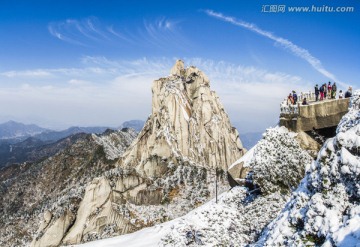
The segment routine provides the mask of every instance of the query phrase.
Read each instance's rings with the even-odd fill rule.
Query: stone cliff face
[[[107,154],[104,146],[98,144],[91,135],[82,133],[67,138],[62,141],[67,143],[65,147],[54,155],[38,162],[13,165],[0,170],[0,246],[28,246],[35,235],[40,238],[45,232],[51,237],[45,241],[37,237],[34,241],[37,246],[57,246],[62,239],[63,235],[74,222],[75,214],[84,195],[86,186],[94,178],[115,167],[117,161],[112,161],[106,158]],[[129,130],[100,135],[106,139],[117,137],[117,142],[113,143],[118,150],[126,149],[136,137],[136,132]],[[43,222],[38,226],[40,215]]]
[[[344,115],[348,112],[349,102],[349,98],[344,99],[340,99],[336,100],[324,101],[313,103],[309,105],[303,106],[298,106],[298,115],[286,114],[281,114],[280,119],[280,126],[284,126],[291,130],[295,132],[306,131],[310,131],[314,129],[320,129],[337,126]]]
[[[216,93],[210,90],[210,83],[205,74],[195,67],[184,68],[184,63],[179,60],[171,70],[170,76],[155,80],[152,87],[153,98],[152,103],[152,112],[144,127],[129,149],[119,160],[116,168],[104,173],[101,177],[95,179],[87,186],[85,194],[77,212],[73,215],[64,214],[62,222],[66,222],[67,216],[76,218],[75,223],[64,232],[59,243],[65,244],[73,244],[127,233],[183,215],[195,207],[203,203],[214,195],[215,171],[218,175],[219,192],[227,188],[226,173],[227,167],[243,155],[243,148],[237,131],[231,125],[228,117]],[[33,246],[45,246],[43,243],[52,238],[51,227],[57,223],[53,220],[33,244]]]
[[[122,163],[125,166],[135,167],[140,174],[152,177],[156,177],[158,172],[165,169],[158,160],[163,158],[176,160],[177,156],[203,167],[227,169],[228,165],[233,161],[235,157],[239,157],[243,153],[242,147],[237,130],[231,126],[229,119],[216,93],[210,90],[210,83],[205,74],[195,67],[184,69],[182,61],[178,61],[171,71],[171,75],[166,78],[161,78],[153,82],[152,91],[153,95],[152,114],[146,123],[137,140],[136,144],[128,153]]]

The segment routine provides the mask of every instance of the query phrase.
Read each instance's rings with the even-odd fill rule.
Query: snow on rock
[[[360,133],[359,129],[360,117],[358,107],[360,101],[359,92],[357,92],[351,101],[352,108],[342,119],[337,128],[337,134],[334,138],[328,139],[320,151],[317,158],[308,169],[305,177],[296,191],[292,193],[292,197],[280,215],[267,227],[258,243],[259,246],[306,246],[310,245],[325,246],[360,246],[360,177],[359,173],[360,163],[360,159],[358,150]]]
[[[300,148],[295,138],[296,133],[292,133],[283,127],[277,127],[267,130],[260,142],[234,164],[241,162],[252,171],[252,180],[261,186],[261,194],[258,189],[252,190],[245,187],[237,186],[228,191],[221,194],[217,204],[214,199],[195,209],[186,215],[166,223],[144,229],[135,233],[111,239],[88,243],[83,246],[100,246],[104,247],[117,246],[232,246],[244,246],[254,243],[259,237],[262,231],[280,212],[290,197],[290,191],[304,175],[305,168],[310,166],[312,159],[309,154]],[[270,168],[273,170],[272,176],[268,176]],[[291,231],[280,233],[291,235]],[[168,208],[171,213],[175,208]],[[146,239],[143,243],[138,239]],[[281,176],[284,181],[279,180]]]
[[[312,160],[311,156],[304,150],[300,146],[296,139],[296,133],[290,132],[284,127],[275,127],[267,130],[262,140],[260,140],[254,152],[253,158],[249,165],[251,168],[253,183],[259,186],[262,192],[266,194],[274,192],[279,190],[284,193],[287,193],[295,188],[304,175],[306,165],[310,164]]]
[[[249,198],[247,189],[243,187],[234,187],[231,191],[224,193],[217,204],[214,200],[200,208],[195,210],[184,217],[177,220],[175,224],[170,225],[170,230],[160,241],[160,246],[196,246],[200,245],[211,246],[241,246],[255,241],[261,230],[279,211],[286,201],[287,196],[276,193],[262,197],[260,196],[249,202]]]
[[[253,242],[260,233],[261,229],[277,214],[286,201],[287,197],[279,193],[275,193],[262,197],[258,197],[250,202],[246,201],[249,199],[248,190],[244,187],[236,187],[231,190],[222,194],[217,203],[213,200],[197,208],[186,215],[171,221],[130,234],[108,239],[91,242],[78,246],[85,247],[98,247],[127,246],[197,246],[201,245],[208,246],[241,246]]]
[[[227,181],[226,172],[228,166],[243,155],[244,151],[237,130],[232,127],[229,119],[216,93],[210,89],[210,82],[204,73],[197,68],[192,66],[185,68],[182,61],[178,61],[171,71],[171,75],[154,81],[152,87],[152,112],[139,134],[130,147],[117,161],[115,168],[104,172],[100,178],[94,180],[87,186],[85,194],[75,215],[75,222],[68,231],[63,234],[62,244],[75,244],[129,233],[170,220],[183,215],[204,203],[215,195],[215,174],[218,174],[217,184],[219,193],[229,188]],[[119,149],[111,136],[107,138],[92,136],[103,147],[107,158],[117,158]],[[52,237],[45,232],[41,237],[46,239]],[[93,195],[102,195],[97,197]]]
[[[120,157],[130,145],[132,141],[136,138],[137,134],[135,130],[129,128],[129,129],[120,130],[114,131],[109,130],[103,134],[92,134],[93,139],[94,139],[97,144],[103,147],[105,154],[107,159],[112,160],[114,160]]]
[[[67,145],[61,148],[56,154],[33,163],[27,162],[17,165],[13,165],[0,171],[0,247],[15,246],[30,246],[31,242],[35,246],[58,246],[63,238],[63,234],[72,226],[76,218],[76,213],[83,198],[88,184],[95,178],[107,171],[116,167],[116,161],[107,160],[103,147],[97,144],[91,135],[83,133],[66,139]],[[132,136],[124,130],[123,136]],[[130,145],[130,140],[123,145]],[[107,132],[102,137],[106,137]]]
[[[245,182],[245,181],[249,180],[257,186],[260,187],[261,192],[266,194],[274,192],[279,190],[283,193],[287,193],[295,188],[304,175],[306,165],[310,164],[312,160],[311,156],[304,150],[300,146],[296,138],[296,133],[290,132],[284,127],[268,128],[263,135],[263,139],[247,153],[232,165],[229,169],[229,173],[240,185],[241,179]]]

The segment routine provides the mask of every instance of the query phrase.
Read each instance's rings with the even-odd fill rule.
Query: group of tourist
[[[319,94],[320,96],[320,101],[321,101],[328,98],[329,99],[335,99],[337,90],[336,82],[332,83],[334,84],[332,86],[330,81],[329,81],[327,86],[325,82],[319,89],[318,84],[316,84],[315,89],[315,101],[318,101],[319,99]],[[339,93],[339,98],[343,98],[342,90],[340,90]]]
[[[296,93],[296,91],[292,91],[292,93],[290,93],[287,100],[287,104],[297,105],[296,104],[298,100],[298,97]],[[302,105],[306,105],[308,104],[307,101],[306,97],[304,97],[302,103]]]
[[[325,99],[327,98],[331,99],[335,99],[336,97],[336,93],[337,89],[335,81],[332,86],[330,81],[327,86],[325,82],[319,89],[317,84],[316,83],[315,90],[315,100],[318,101],[319,99],[319,93],[320,95],[320,101]],[[352,88],[351,85],[345,93],[345,98],[350,98],[352,95]],[[344,94],[342,90],[341,91],[340,89],[338,98],[340,99],[344,98]]]
[[[315,86],[315,101],[322,101],[326,99],[334,99],[336,98],[337,88],[336,82],[334,82],[331,86],[331,82],[329,80],[328,84],[324,83],[319,87],[317,83]],[[297,105],[298,97],[295,91],[292,91],[289,95],[287,99],[287,104]],[[349,87],[347,91],[345,93],[345,98],[348,98],[352,96],[352,87]],[[339,93],[338,98],[340,99],[344,98],[344,94],[342,90],[340,90]],[[308,105],[308,103],[306,97],[304,97],[302,101],[302,105]]]
[[[289,94],[288,99],[288,104],[291,104],[296,105],[298,99],[297,95],[295,91],[291,91],[293,92]]]

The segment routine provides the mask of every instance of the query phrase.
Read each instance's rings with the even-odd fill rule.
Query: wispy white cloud
[[[161,49],[167,48],[170,45],[179,49],[183,49],[191,45],[189,41],[184,36],[181,31],[180,25],[182,21],[176,20],[171,20],[164,17],[153,20],[144,20],[143,27],[138,30],[138,34],[135,34],[135,39],[140,45],[147,46],[151,45]]]
[[[62,41],[72,44],[76,45],[85,46],[85,44],[79,41],[69,37],[67,33],[63,32],[63,30],[62,29],[65,24],[66,23],[50,23],[48,26],[49,33],[56,38]]]
[[[293,54],[303,59],[310,64],[313,68],[326,77],[334,81],[338,81],[334,74],[325,69],[320,60],[312,55],[309,51],[295,44],[289,40],[275,35],[268,31],[261,29],[254,24],[239,20],[233,17],[227,16],[221,13],[216,12],[212,10],[205,10],[205,13],[210,16],[232,24],[249,30],[274,41]]]
[[[18,71],[12,70],[14,71],[8,71],[0,73],[0,75],[10,78],[20,77],[25,78],[40,78],[49,77],[52,75],[49,71],[40,69],[35,69],[37,70],[26,70]]]
[[[112,26],[108,26],[106,29],[109,33],[120,39],[129,43],[134,44],[134,41],[128,37],[124,33],[120,32],[117,30]]]
[[[107,35],[102,31],[98,19],[95,17],[90,17],[82,20],[70,19],[63,21],[56,22],[52,22],[48,24],[48,29],[51,35],[63,41],[76,45],[87,46],[88,40],[99,42],[104,39],[108,39]]]
[[[56,38],[60,40],[74,45],[89,46],[97,45],[102,43],[106,44],[121,45],[126,45],[147,46],[151,45],[160,48],[166,47],[171,44],[178,44],[187,42],[179,30],[180,21],[171,20],[164,17],[153,20],[146,20],[142,23],[138,24],[131,28],[131,32],[127,30],[128,27],[109,25],[102,24],[99,19],[95,17],[89,17],[81,20],[71,19],[63,20],[65,21],[52,22],[48,24],[49,33]]]

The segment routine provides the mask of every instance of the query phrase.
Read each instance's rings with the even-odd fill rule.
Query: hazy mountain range
[[[9,121],[4,123],[0,124],[0,139],[15,140],[20,139],[25,137],[33,136],[41,133],[51,131],[48,129],[46,129],[38,126],[34,124],[25,124],[13,121]]]
[[[0,124],[0,168],[19,163],[26,162],[33,162],[53,155],[63,149],[71,145],[84,134],[100,134],[108,130],[113,131],[117,128],[101,127],[73,127],[60,131],[56,131],[40,127],[34,124],[25,124],[13,121],[10,121]],[[131,120],[123,123],[118,129],[127,128],[132,128],[137,131],[141,130],[144,123],[142,120]]]
[[[80,133],[103,133],[107,129],[113,129],[132,128],[136,130],[136,131],[140,131],[144,125],[144,121],[140,120],[132,120],[126,121],[119,126],[118,128],[103,126],[86,127],[74,126],[67,129],[58,131],[40,127],[40,126],[33,124],[25,124],[17,122],[11,120],[0,124],[0,140],[2,141],[6,140],[10,143],[14,143],[25,140],[26,138],[31,137],[47,142],[48,141],[55,141],[73,134]]]

